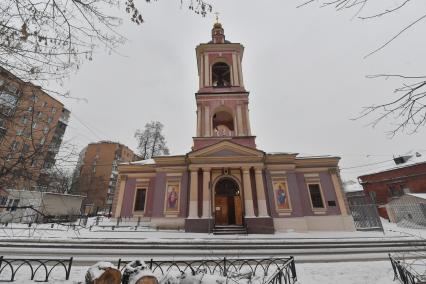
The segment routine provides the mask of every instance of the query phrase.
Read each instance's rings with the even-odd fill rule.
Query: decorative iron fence
[[[398,260],[394,258],[389,254],[390,261],[393,269],[394,275],[394,280],[398,279],[401,283],[406,284],[422,284],[426,283],[426,279],[422,279],[421,275],[416,275],[416,273],[411,271],[407,269],[407,267]]]
[[[354,222],[355,226],[357,230],[378,230],[383,231],[383,227],[378,212],[376,204],[361,204],[359,205],[350,205],[350,209]]]
[[[31,280],[42,282],[47,282],[53,271],[58,267],[62,267],[64,272],[65,280],[69,280],[73,258],[65,259],[29,259],[7,258],[0,256],[0,281],[5,282],[11,282],[16,280],[15,278],[18,272],[24,270],[25,268],[29,269],[29,274]],[[26,274],[28,271],[24,271]]]
[[[179,274],[190,272],[193,276],[198,273],[217,274],[226,277],[231,277],[237,275],[243,271],[244,273],[263,277],[263,283],[268,284],[291,284],[296,283],[297,278],[295,263],[293,256],[286,258],[252,259],[229,259],[225,258],[221,259],[197,260],[185,261],[155,261],[151,259],[150,261],[146,263],[153,273],[160,273],[160,275],[164,275],[170,272],[176,272]],[[118,269],[123,270],[126,264],[132,262],[119,259],[117,265]]]
[[[426,204],[417,203],[413,202],[414,203],[398,204],[389,204],[388,206],[390,217],[393,222],[397,223],[397,225],[403,227],[424,229],[426,226]]]

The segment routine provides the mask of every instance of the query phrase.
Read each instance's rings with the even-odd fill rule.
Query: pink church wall
[[[292,206],[292,213],[288,216],[279,216],[276,211],[272,181],[270,174],[267,170],[265,173],[266,183],[266,188],[268,195],[268,200],[271,216],[275,218],[301,217],[306,216],[314,216],[310,203],[310,197],[303,173],[288,172],[286,175],[288,188]],[[340,214],[340,210],[335,192],[330,175],[326,172],[323,172],[319,174],[320,176],[320,181],[324,196],[324,199],[327,210],[326,215],[336,215]],[[328,201],[335,201],[337,206],[328,206]]]
[[[166,187],[166,173],[161,172],[156,174],[155,185],[153,200],[153,204],[152,217],[163,217],[164,215],[164,199]]]
[[[148,217],[152,217],[153,205],[154,196],[155,184],[155,177],[151,178],[150,178],[147,195],[146,208],[144,215]]]

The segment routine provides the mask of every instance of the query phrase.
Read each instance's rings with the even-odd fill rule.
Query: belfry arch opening
[[[235,131],[234,124],[234,120],[233,116],[229,111],[223,110],[218,110],[213,116],[212,120],[213,132],[215,136],[233,136]]]
[[[224,226],[229,225],[242,225],[242,208],[240,190],[239,186],[236,181],[228,177],[224,177],[217,182],[214,189],[215,199],[215,225],[220,225]]]
[[[229,65],[223,62],[218,62],[212,65],[212,79],[213,87],[227,87],[231,86],[231,82],[230,69]]]

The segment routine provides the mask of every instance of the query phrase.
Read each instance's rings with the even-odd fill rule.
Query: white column
[[[189,218],[199,218],[198,215],[198,169],[190,169],[190,191],[189,212]]]
[[[265,190],[263,180],[262,169],[260,168],[256,168],[255,171],[255,176],[256,188],[258,207],[258,213],[259,217],[269,217],[267,209],[267,205],[266,201]]]
[[[204,86],[211,86],[210,79],[210,72],[209,59],[208,54],[205,54],[204,57],[204,74],[205,82]]]
[[[237,116],[238,132],[239,136],[242,136],[246,134],[244,132],[243,129],[242,114],[241,105],[237,105]]]
[[[202,136],[201,121],[202,115],[201,110],[201,106],[199,105],[197,105],[197,130],[196,134],[198,138],[199,137]]]
[[[251,136],[251,131],[250,120],[249,115],[248,104],[245,104],[245,111],[246,117],[247,133],[248,131],[247,135],[250,136]]]
[[[245,217],[255,217],[254,210],[252,192],[252,190],[250,178],[250,173],[249,168],[244,168],[242,169],[243,173],[243,177],[244,195],[245,213]]]
[[[240,54],[238,54],[238,64],[239,78],[239,82],[241,87],[244,87],[244,85],[242,73],[241,58]]]
[[[204,107],[204,127],[205,127],[204,131],[204,135],[205,137],[209,137],[210,135],[210,117],[209,106],[207,105],[205,106]]]
[[[233,80],[232,85],[235,86],[239,86],[238,73],[239,65],[237,61],[237,57],[235,53],[233,53],[232,56],[232,70]]]
[[[342,188],[340,179],[337,174],[337,169],[330,169],[329,172],[331,176],[332,182],[335,189],[337,200],[340,208],[341,214],[341,215],[345,216],[349,214],[348,213],[345,201],[345,196]]]
[[[210,197],[211,199],[210,186],[210,168],[203,168],[203,195],[202,214],[202,218],[210,218],[211,216],[211,204]]]
[[[237,120],[236,115],[234,115],[234,136],[239,136],[238,133]]]
[[[121,216],[121,212],[124,194],[126,182],[127,180],[127,176],[123,175],[122,175],[120,176],[119,177],[119,190],[114,194],[118,195],[117,200],[116,206],[114,214],[115,217],[119,217]]]

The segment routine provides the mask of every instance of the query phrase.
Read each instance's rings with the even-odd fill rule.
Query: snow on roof
[[[343,182],[343,186],[344,192],[352,192],[363,191],[363,187],[356,181],[352,180],[348,180],[348,181]]]
[[[407,167],[412,166],[418,164],[426,163],[426,154],[421,154],[421,150],[420,152],[415,151],[411,151],[406,154],[395,157],[391,160],[382,164],[382,165],[378,166],[373,170],[364,174],[360,175],[361,176],[369,175],[378,173]]]
[[[155,160],[151,158],[152,159],[148,159],[137,161],[131,162],[128,164],[135,165],[151,165],[155,164]]]
[[[426,199],[426,193],[408,193],[407,195],[413,196],[418,198],[425,199]]]

